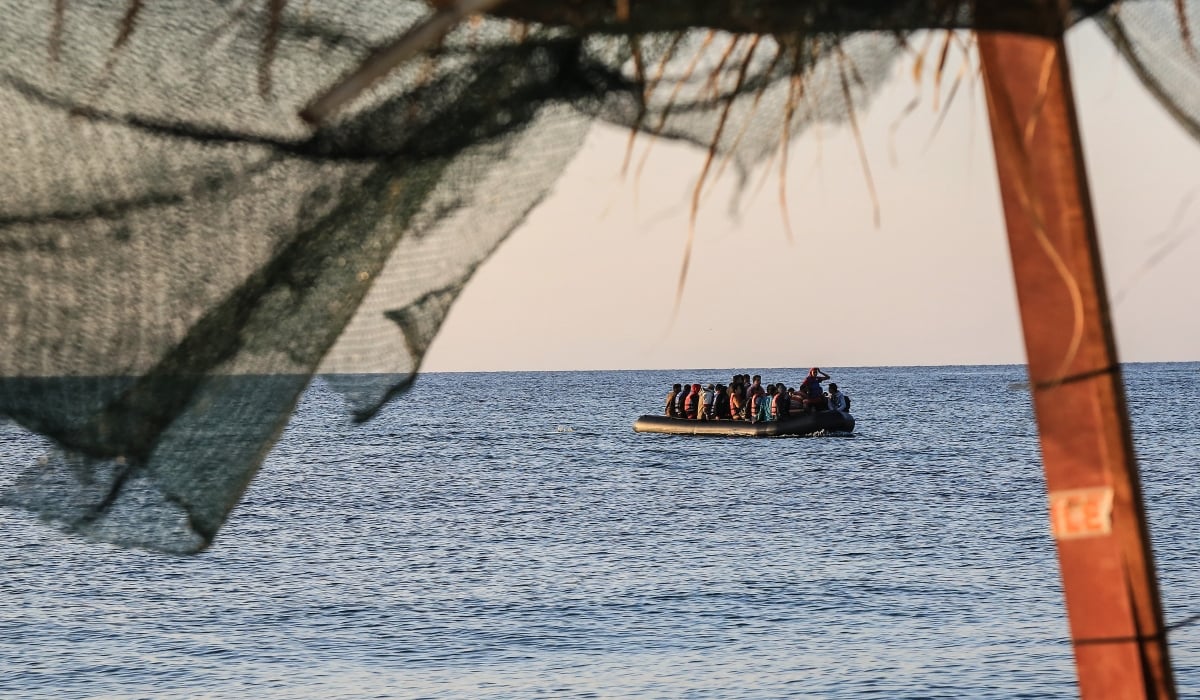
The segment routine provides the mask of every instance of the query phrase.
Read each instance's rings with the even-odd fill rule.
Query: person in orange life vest
[[[728,398],[729,417],[734,420],[741,420],[744,416],[743,410],[744,408],[744,403],[742,386],[740,378],[730,387]]]
[[[748,389],[748,393],[756,393],[755,388],[761,391],[765,389],[761,385],[761,375],[754,375],[751,380],[750,385]]]
[[[740,374],[735,374],[727,389],[730,407],[730,418],[734,420],[739,420],[738,414],[744,404],[744,393],[742,381]]]
[[[747,408],[747,419],[753,423],[759,422],[760,408],[760,404],[766,394],[760,383],[754,383],[748,391]],[[756,376],[756,380],[760,381]]]
[[[767,395],[765,399],[766,403],[766,412],[769,420],[776,420],[776,415],[775,411],[777,403],[777,398],[779,394],[779,386],[775,384],[769,384],[766,391]]]
[[[791,401],[790,393],[785,384],[781,383],[777,386],[778,390],[774,398],[772,408],[772,415],[775,420],[783,420],[789,417]]]
[[[758,416],[758,421],[769,421],[773,419],[771,412],[772,402],[778,388],[773,384],[768,384],[764,393],[759,399]]]
[[[687,395],[684,406],[684,417],[688,419],[696,419],[700,401],[700,390],[701,388],[699,384],[692,384],[690,391]]]

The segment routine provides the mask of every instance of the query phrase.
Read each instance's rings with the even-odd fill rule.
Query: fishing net
[[[1200,3],[1191,1],[1184,4],[1161,2],[1145,2],[1125,3],[1098,17],[1099,26],[1109,37],[1147,89],[1193,138],[1200,138],[1200,50],[1193,39],[1192,22],[1200,22]]]
[[[329,87],[432,15],[429,4],[399,0],[82,2],[2,2],[5,20],[0,26],[0,404],[0,415],[43,440],[39,457],[3,455],[3,500],[88,537],[167,551],[190,552],[207,547],[277,438],[314,372],[344,396],[347,416],[363,421],[410,385],[436,331],[471,274],[549,191],[595,121],[623,125],[648,137],[687,140],[710,152],[700,182],[786,155],[787,141],[817,122],[853,122],[910,47],[909,31],[930,28],[1053,32],[1029,2],[758,2],[556,3],[516,0],[463,20],[313,126],[299,117]],[[1112,8],[1108,2],[1074,2],[1065,24],[1096,15],[1153,92],[1184,122],[1196,125],[1196,66],[1186,19],[1197,8],[1146,0]]]

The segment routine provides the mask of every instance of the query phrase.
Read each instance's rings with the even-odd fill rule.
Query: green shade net
[[[849,120],[891,75],[912,31],[928,27],[1048,31],[1020,2],[636,2],[629,23],[617,22],[610,5],[512,1],[490,16],[461,22],[444,40],[398,67],[317,130],[297,118],[303,107],[372,54],[429,15],[426,3],[383,0],[272,2],[0,2],[0,299],[0,420],[41,442],[41,455],[7,449],[0,453],[0,499],[87,537],[165,551],[192,552],[209,545],[292,414],[299,396],[316,372],[344,397],[347,416],[363,421],[412,383],[426,349],[469,276],[546,195],[597,120],[696,143],[743,175],[813,123]],[[1200,110],[1187,18],[1200,8],[1163,2],[1076,2],[1067,24],[1095,16],[1162,102],[1194,130]]]

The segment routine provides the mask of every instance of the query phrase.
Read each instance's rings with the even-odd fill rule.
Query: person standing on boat
[[[676,383],[666,397],[665,410],[664,414],[669,417],[679,417],[678,404],[678,398],[682,388],[682,384]]]
[[[830,383],[828,395],[827,399],[829,408],[842,413],[848,413],[850,403],[847,395],[839,391],[837,383]]]
[[[827,405],[821,382],[831,379],[829,374],[822,372],[818,367],[813,367],[799,389],[807,410],[815,411],[825,409]]]

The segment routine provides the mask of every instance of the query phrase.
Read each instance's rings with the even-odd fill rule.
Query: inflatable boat
[[[648,432],[681,435],[702,435],[767,437],[787,435],[807,435],[823,431],[848,433],[853,431],[855,424],[853,416],[848,413],[836,411],[821,411],[816,413],[795,415],[783,420],[754,423],[730,420],[693,420],[656,415],[643,415],[636,420],[633,427],[636,432]]]

